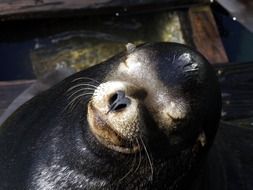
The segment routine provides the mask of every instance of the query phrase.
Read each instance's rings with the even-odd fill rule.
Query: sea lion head
[[[190,189],[187,184],[192,184],[198,173],[198,169],[212,143],[219,123],[221,108],[221,94],[215,73],[208,62],[198,53],[183,45],[172,43],[156,43],[152,44],[145,44],[138,47],[128,46],[128,50],[98,65],[75,74],[25,104],[0,127],[0,176],[1,180],[0,189],[129,189]]]
[[[86,160],[82,168],[90,169],[88,174],[103,179],[99,187],[115,188],[114,183],[126,185],[129,190],[137,187],[147,189],[176,189],[183,184],[188,184],[188,177],[192,178],[196,175],[195,168],[199,168],[199,163],[202,163],[215,136],[219,123],[221,108],[221,96],[217,78],[211,66],[203,56],[186,46],[174,43],[152,43],[130,48],[125,52],[91,69],[72,76],[76,84],[72,87],[76,92],[72,93],[77,95],[79,85],[84,85],[87,92],[81,91],[81,94],[74,98],[82,102],[81,97],[90,95],[86,103],[78,107],[84,117],[83,128],[85,132],[83,140],[85,148],[79,150],[75,157],[82,164],[82,159]],[[90,84],[80,82],[87,76],[91,78]],[[83,156],[79,155],[84,149],[88,151]],[[105,167],[100,171],[94,168]],[[83,106],[88,109],[83,111]]]
[[[150,143],[148,147],[153,147],[155,151],[162,150],[168,150],[163,154],[175,154],[175,152],[191,147],[194,153],[211,144],[218,126],[221,104],[220,92],[218,83],[214,72],[206,60],[199,54],[183,45],[163,43],[157,43],[142,46],[137,48],[132,48],[121,60],[105,78],[103,82],[97,87],[88,105],[88,120],[91,130],[100,143],[111,149],[124,153],[133,153],[141,149],[139,145],[140,138],[146,139]]]

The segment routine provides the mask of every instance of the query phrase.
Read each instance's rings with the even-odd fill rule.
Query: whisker
[[[131,167],[127,173],[121,178],[118,180],[118,184],[119,183],[125,179],[125,178],[131,174],[134,168],[134,166],[136,162],[136,153],[133,159],[133,163],[132,161]]]
[[[72,112],[76,106],[76,105],[80,103],[81,100],[79,98],[78,100],[73,102],[73,103],[70,104],[69,110]]]
[[[98,84],[100,84],[100,82],[92,78],[86,77],[81,77],[77,78],[75,78],[75,79],[71,81],[74,82],[75,82],[79,80],[89,80],[94,82]]]
[[[72,108],[73,102],[74,104],[76,100],[82,97],[89,96],[93,95],[91,94],[93,93],[85,93],[81,94],[77,96],[69,102],[65,108],[63,109],[65,110],[69,108],[71,106]]]
[[[93,93],[94,89],[90,88],[83,88],[78,90],[77,90],[69,96],[68,95],[68,99],[72,99],[70,98],[72,97],[76,94],[80,92],[88,92],[85,94],[92,94],[93,96]],[[86,91],[86,90],[90,90],[91,91]]]
[[[140,150],[139,152],[139,161],[137,166],[133,173],[133,174],[137,172],[141,164],[142,159],[142,155]],[[136,137],[136,142],[137,142],[139,149],[141,146],[137,138]]]
[[[151,173],[151,181],[153,181],[153,167],[151,159],[147,150],[146,146],[141,137],[140,136],[140,140],[143,146],[145,152],[147,156],[150,167]]]
[[[96,86],[91,84],[81,83],[82,84],[78,84],[73,86],[66,91],[68,92],[78,87],[83,86],[87,86],[95,88],[94,89],[94,90],[98,87]]]
[[[85,97],[86,96],[94,94],[92,93],[84,93],[82,94],[81,94],[77,96],[73,99],[72,99],[70,103],[74,102],[75,100],[81,97]]]
[[[83,97],[88,96],[93,94],[89,94],[81,95],[80,93],[80,97],[76,98],[75,97],[72,101],[71,99],[70,105],[70,109],[72,112],[73,109],[71,108],[74,108],[77,104],[81,102],[81,97]],[[86,100],[85,103],[87,102]],[[80,100],[77,100],[78,99]]]

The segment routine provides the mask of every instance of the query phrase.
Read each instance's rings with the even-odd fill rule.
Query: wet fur
[[[183,189],[192,183],[193,179],[204,159],[209,146],[211,145],[218,126],[220,106],[219,102],[214,104],[212,99],[219,91],[215,85],[205,87],[201,85],[212,84],[207,81],[197,81],[197,85],[194,77],[196,69],[187,69],[178,75],[170,77],[169,85],[185,84],[182,90],[189,99],[194,95],[194,91],[200,87],[204,89],[200,96],[191,102],[199,110],[206,110],[204,114],[188,120],[197,123],[196,127],[202,123],[201,118],[205,118],[204,130],[208,137],[208,145],[198,154],[194,155],[192,149],[199,130],[189,136],[191,128],[182,131],[188,123],[181,126],[174,133],[181,133],[183,140],[177,147],[168,144],[166,135],[155,127],[155,120],[147,111],[145,116],[149,127],[142,130],[141,136],[137,137],[138,144],[142,147],[142,151],[132,155],[127,155],[108,149],[99,143],[89,129],[86,117],[87,113],[87,104],[91,97],[92,92],[96,87],[96,81],[101,82],[125,59],[125,52],[99,65],[73,75],[47,91],[37,96],[24,105],[3,124],[0,129],[0,189],[101,189],[167,189]],[[180,55],[187,50],[200,61],[205,62],[204,58],[183,46],[171,43],[167,48],[172,51],[166,56],[176,63]],[[159,65],[155,66],[159,72],[159,80],[168,82],[168,76],[173,74],[173,70],[166,70]],[[152,45],[143,45],[149,51],[159,51],[168,45],[160,43]],[[207,80],[216,80],[213,72],[207,65]],[[202,96],[209,100],[203,108],[196,100],[204,101]],[[182,65],[175,64],[171,66],[175,71],[180,70]],[[164,60],[154,54],[154,59],[158,62]],[[85,86],[74,86],[81,83]],[[173,94],[177,97],[182,94]],[[210,113],[215,115],[204,115]]]

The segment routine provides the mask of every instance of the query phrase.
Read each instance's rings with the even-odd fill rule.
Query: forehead
[[[125,57],[116,67],[114,74],[120,77],[129,77],[133,80],[140,80],[144,81],[154,82],[158,80],[163,83],[167,85],[173,85],[178,86],[182,85],[187,82],[190,77],[191,80],[198,79],[199,69],[199,65],[198,61],[194,55],[193,55],[185,49],[185,50],[174,48],[164,48],[160,49],[154,48],[144,48],[133,52],[125,56]]]
[[[176,88],[181,84],[174,84],[170,83],[171,79],[170,79],[175,72],[171,66],[172,58],[170,61],[169,57],[162,57],[155,51],[148,51],[144,49],[130,54],[125,57],[117,66],[113,75],[114,76],[107,80],[115,80],[126,81],[132,83],[145,90],[148,95],[145,100],[149,108],[157,111],[162,112],[161,115],[165,114],[165,116],[168,111],[171,114],[168,114],[174,118],[182,118],[185,116],[187,109],[186,103],[187,101],[181,94],[180,88]],[[161,80],[161,74],[165,74],[165,80]],[[166,71],[163,73],[161,73],[161,68]],[[163,67],[164,63],[166,65]]]
[[[127,55],[124,61],[120,62],[117,69],[117,73],[120,73],[120,75],[126,75],[131,76],[135,78],[146,79],[156,78],[157,74],[158,74],[156,70],[154,62],[150,59],[150,55],[145,51],[139,51]]]
[[[121,80],[128,80],[126,81],[132,82],[138,85],[139,86],[143,86],[155,89],[156,88],[164,88],[164,85],[162,81],[160,81],[159,77],[159,73],[157,69],[155,60],[153,59],[155,55],[151,55],[148,51],[144,50],[139,50],[127,55],[126,55],[125,59],[120,62],[115,70],[115,76]]]

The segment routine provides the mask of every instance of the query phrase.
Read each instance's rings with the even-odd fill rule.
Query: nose
[[[127,107],[131,102],[129,98],[125,96],[125,92],[123,91],[118,91],[114,94],[113,94],[109,100],[109,109],[108,113],[112,111],[121,111]]]

